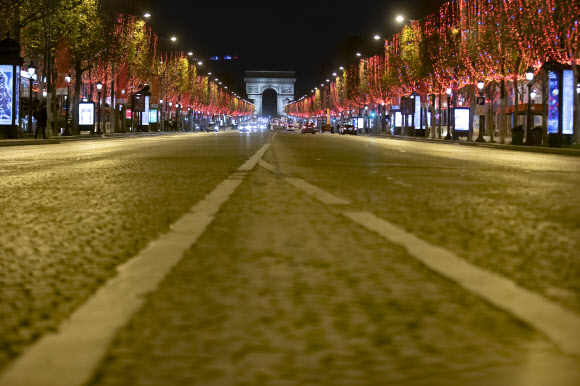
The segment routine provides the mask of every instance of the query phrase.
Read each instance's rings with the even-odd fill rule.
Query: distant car
[[[351,135],[357,135],[357,129],[353,126],[355,125],[342,125],[339,129],[339,134],[342,135],[348,134]]]
[[[301,132],[301,134],[309,133],[316,134],[316,130],[317,131],[315,126],[314,123],[310,122],[302,127]]]
[[[207,127],[206,131],[208,132],[212,131],[213,132],[219,132],[219,124],[215,122],[210,122]]]
[[[286,131],[291,132],[289,131],[294,132],[295,130],[295,128],[293,124],[291,123],[289,123],[286,129]]]

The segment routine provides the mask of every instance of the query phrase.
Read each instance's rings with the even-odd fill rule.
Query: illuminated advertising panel
[[[359,129],[363,129],[364,127],[364,118],[358,118],[357,122],[357,126],[355,126]]]
[[[402,127],[402,114],[400,111],[397,111],[395,112],[394,127]]]
[[[149,124],[149,110],[150,112],[149,105],[149,101],[150,97],[145,95],[144,110],[141,115],[141,124],[144,125],[148,126]]]
[[[470,112],[469,108],[455,108],[454,110],[454,114],[455,124],[454,129],[457,131],[468,131],[469,129],[469,122]]]
[[[0,125],[12,125],[13,121],[13,117],[12,102],[14,97],[14,80],[13,65],[0,65]],[[17,102],[16,106],[18,106]]]
[[[14,97],[15,109],[15,119],[17,120],[18,116],[19,117],[20,97],[19,91],[19,87],[16,87],[14,91],[15,99]],[[16,66],[16,74],[20,74],[20,66]],[[18,75],[16,81],[14,84],[18,85],[20,82],[19,76]]]
[[[572,70],[563,70],[562,87],[562,123],[563,125],[562,130],[562,134],[573,134],[573,109],[574,101],[573,103],[574,94],[575,90],[574,77]]]
[[[126,116],[125,114],[126,119],[131,119],[132,117],[132,110],[129,108],[127,108],[126,111]]]
[[[151,109],[149,112],[149,122],[152,123],[156,123],[158,122],[157,117],[158,114],[157,109]]]
[[[420,99],[421,99],[419,96],[415,96],[414,100],[415,100],[414,122],[414,125],[415,129],[421,129],[421,103]]]
[[[79,105],[79,125],[94,125],[94,110],[95,108],[94,103],[90,102],[80,102]]]
[[[547,125],[548,133],[553,134],[558,134],[559,130],[559,87],[558,74],[553,71],[548,71],[548,89],[549,93],[548,100],[548,118]]]

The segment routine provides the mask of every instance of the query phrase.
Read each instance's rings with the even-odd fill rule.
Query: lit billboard
[[[0,65],[0,125],[13,125],[13,116],[12,101],[15,96],[13,92],[14,90],[14,83],[13,79],[14,75],[12,65]],[[16,101],[16,106],[18,106],[18,101]]]

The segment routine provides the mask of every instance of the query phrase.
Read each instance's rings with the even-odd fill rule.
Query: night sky
[[[205,59],[211,56],[237,55],[238,61],[205,61],[200,74],[206,74],[209,69],[232,89],[245,96],[245,87],[243,81],[243,70],[296,70],[296,97],[300,97],[326,78],[341,65],[345,66],[357,62],[355,52],[360,51],[368,56],[380,52],[384,42],[372,39],[375,34],[388,37],[402,28],[394,21],[396,14],[402,14],[411,19],[418,19],[436,10],[442,0],[361,0],[347,3],[298,0],[290,1],[263,1],[249,0],[232,2],[228,1],[150,0],[140,4],[152,14],[149,23],[160,36],[168,37],[174,34],[179,38],[178,44],[170,46],[168,41],[162,41],[165,49],[175,49],[194,52],[197,57]]]

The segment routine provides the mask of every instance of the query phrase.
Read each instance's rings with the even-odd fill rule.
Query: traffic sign
[[[475,115],[485,115],[486,111],[485,98],[484,96],[479,96],[475,98],[477,99],[476,100]]]

